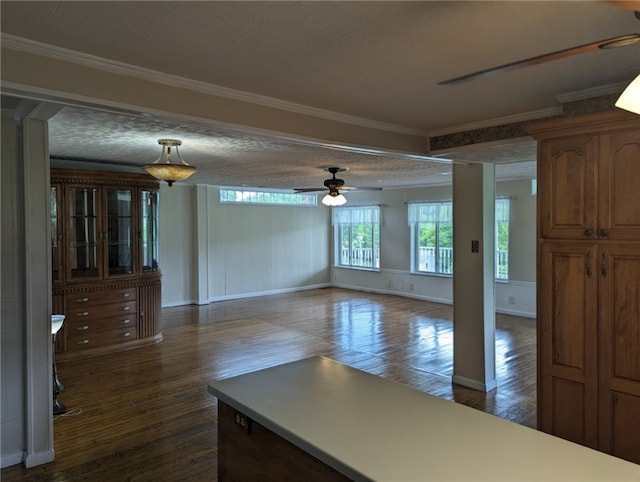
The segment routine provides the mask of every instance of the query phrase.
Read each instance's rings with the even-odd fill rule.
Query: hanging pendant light
[[[624,109],[633,113],[640,114],[640,75],[638,75],[626,88],[616,102],[615,106],[619,108]]]
[[[183,181],[195,173],[196,169],[185,161],[181,156],[178,150],[178,146],[182,145],[182,141],[173,139],[159,139],[158,144],[162,145],[162,151],[159,157],[153,163],[142,166],[148,173],[157,179],[164,181],[171,187],[175,181]],[[177,164],[172,163],[172,148],[175,148],[175,155],[181,164]]]

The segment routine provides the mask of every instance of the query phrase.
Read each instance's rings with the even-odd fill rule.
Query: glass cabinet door
[[[67,227],[67,280],[73,280],[94,278],[99,279],[101,275],[101,271],[98,246],[100,231],[97,203],[98,199],[98,189],[73,186],[68,186],[67,191],[67,205],[66,210],[68,214]]]
[[[107,239],[106,254],[106,262],[107,276],[117,276],[130,275],[134,273],[133,220],[133,193],[132,189],[106,188],[106,220],[107,224],[106,235]]]
[[[159,195],[157,191],[141,190],[141,232],[140,236],[141,244],[141,254],[142,258],[141,263],[143,272],[154,272],[159,270],[158,261],[158,247],[159,243],[158,236],[158,201]]]
[[[62,244],[63,239],[61,221],[62,206],[61,199],[61,186],[57,185],[51,185],[50,192],[50,206],[51,228],[51,256],[52,280],[54,283],[62,280],[64,267],[62,265],[63,261]]]

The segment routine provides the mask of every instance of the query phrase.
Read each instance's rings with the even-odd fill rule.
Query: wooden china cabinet
[[[538,141],[538,425],[541,430],[640,464],[640,117],[620,110],[535,124],[528,129]]]
[[[66,315],[63,328],[56,337],[56,360],[60,362],[128,349],[162,341],[159,323],[161,300],[161,276],[158,263],[158,182],[146,175],[90,171],[51,169],[51,193],[53,312]]]

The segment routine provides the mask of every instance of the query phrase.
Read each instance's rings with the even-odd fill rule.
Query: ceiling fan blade
[[[439,82],[438,85],[453,85],[481,77],[493,75],[503,72],[543,63],[600,49],[614,48],[629,45],[640,41],[640,34],[635,33],[598,41],[533,57],[518,61],[505,64],[458,77]]]
[[[327,188],[323,188],[295,188],[293,189],[294,191],[302,193],[303,192],[319,192],[327,190]]]
[[[340,191],[345,190],[355,190],[366,191],[364,190],[373,191],[379,191],[383,189],[382,187],[357,187],[343,186],[339,188]]]
[[[358,190],[365,191],[363,190],[374,191],[380,191],[384,189],[380,187],[359,187],[341,186],[336,188],[336,189],[340,191]],[[293,190],[300,193],[309,192],[319,192],[328,191],[328,188],[324,187],[325,188],[294,188]]]

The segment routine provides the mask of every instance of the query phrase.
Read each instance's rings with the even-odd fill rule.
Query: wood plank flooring
[[[456,401],[530,427],[536,424],[535,401],[536,397],[535,320],[505,315],[496,315],[496,342],[498,389],[486,394],[452,384],[452,307],[413,299],[332,288],[289,294],[162,309],[162,327],[165,339],[159,344],[125,352],[61,364],[57,368],[65,388],[59,398],[69,413],[54,420],[56,461],[27,470],[20,465],[2,469],[1,481],[216,481],[217,477],[216,399],[207,393],[207,384],[213,380],[237,375],[314,355],[323,355],[354,367],[444,398]]]

